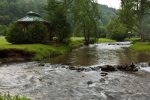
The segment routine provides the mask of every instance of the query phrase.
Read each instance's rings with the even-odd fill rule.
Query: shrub
[[[28,34],[28,39],[29,43],[46,43],[46,42],[48,38],[48,36],[47,32],[48,34],[47,30],[46,26],[45,26],[41,23],[36,23],[28,27],[28,29],[26,33]]]
[[[45,43],[47,39],[46,40],[47,36],[47,28],[41,23],[35,23],[29,26],[28,27],[25,31],[24,31],[22,26],[17,24],[14,24],[10,25],[7,31],[7,33],[6,38],[8,42],[16,44],[26,44],[41,43]]]
[[[21,43],[25,43],[26,41],[26,37],[24,36],[25,34],[25,32],[21,30],[23,28],[20,26],[15,25],[17,24],[14,24],[10,25],[7,31],[6,38],[8,42],[13,43],[17,43],[17,44]]]
[[[114,20],[112,21],[108,24],[107,29],[108,32],[107,37],[111,38],[111,39],[119,41],[123,41],[127,36],[128,38],[128,34],[127,29],[125,26],[126,25],[124,25],[117,20]]]

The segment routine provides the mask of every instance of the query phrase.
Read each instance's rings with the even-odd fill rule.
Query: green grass
[[[129,38],[131,39],[127,38],[124,40],[128,41],[132,41],[133,43],[141,40],[140,38]]]
[[[0,100],[31,100],[26,97],[22,96],[17,96],[19,95],[15,96],[11,96],[10,94],[0,94]]]
[[[34,52],[35,53],[35,57],[32,59],[37,60],[41,60],[49,56],[54,56],[61,55],[67,53],[70,49],[75,48],[79,46],[83,45],[83,43],[82,39],[78,38],[71,38],[70,44],[69,45],[55,44],[51,45],[39,44],[19,44],[15,45],[17,44],[12,44],[8,43],[4,37],[0,37],[0,50],[9,49],[16,49],[23,50],[31,52]]]
[[[116,40],[109,39],[105,38],[99,38],[97,42],[99,43],[112,42],[116,42]]]
[[[11,43],[8,43],[5,38],[6,37],[0,36],[0,45],[6,45]]]
[[[79,47],[83,45],[83,42],[84,38],[82,37],[73,37],[69,40],[71,41],[69,45],[70,45],[71,48],[75,48]]]
[[[135,50],[138,51],[149,51],[150,53],[150,42],[135,42],[130,48]]]

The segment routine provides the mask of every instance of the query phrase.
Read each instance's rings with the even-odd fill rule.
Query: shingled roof
[[[26,16],[18,20],[17,22],[19,22],[23,23],[24,21],[24,23],[29,22],[42,22],[49,23],[49,22],[45,20],[42,18],[41,18],[40,14],[36,13],[32,11],[31,11],[29,12],[28,12]]]

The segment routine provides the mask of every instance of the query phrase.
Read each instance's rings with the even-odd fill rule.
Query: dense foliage
[[[144,25],[149,23],[145,22],[145,16],[150,16],[149,14],[150,12],[150,1],[148,0],[120,0],[122,1],[121,3],[121,7],[122,7],[119,14],[120,21],[127,26],[128,30],[129,31],[133,33],[138,33],[141,37],[142,40],[147,40],[147,38],[144,38],[148,36],[148,34],[150,34],[148,31],[145,31],[145,27],[147,27],[150,25],[146,25],[146,26]]]
[[[41,14],[41,15],[45,15],[45,14],[43,7],[44,3],[45,5],[46,0],[0,0],[0,35],[4,35],[7,27],[9,24],[19,19],[20,18],[21,18],[29,11],[34,11]]]
[[[70,35],[71,37],[70,29],[71,31],[71,27],[70,24],[67,19],[67,13],[68,15],[67,10],[66,2],[68,1],[62,0],[62,2],[55,0],[48,0],[48,2],[46,6],[46,11],[48,12],[48,16],[47,16],[49,21],[50,21],[53,27],[53,32],[56,37],[57,37],[59,42],[63,42],[68,38],[69,38]]]
[[[107,27],[108,35],[109,38],[119,41],[123,41],[128,35],[127,29],[125,25],[121,23],[120,22],[118,19],[115,19],[113,20],[109,23]]]
[[[25,30],[21,25],[16,24],[12,24],[8,29],[7,33],[6,38],[8,41],[8,42],[16,44],[24,44],[39,43],[46,43],[47,39],[47,33],[46,29],[47,30],[46,26],[45,26],[41,23],[36,23],[31,25],[28,27],[29,28]]]

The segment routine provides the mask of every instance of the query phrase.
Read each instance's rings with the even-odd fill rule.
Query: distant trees
[[[48,2],[45,8],[46,8],[46,10],[48,14],[48,19],[51,23],[52,25],[52,30],[56,37],[58,37],[59,42],[63,42],[68,38],[69,38],[70,35],[71,37],[71,32],[70,34],[71,27],[69,22],[68,21],[67,17],[68,15],[68,11],[67,11],[68,9],[67,4],[69,0],[63,0],[59,1],[55,0],[48,0]]]
[[[23,17],[27,12],[32,10],[33,11],[37,12],[43,15],[44,15],[44,11],[43,6],[46,2],[46,0],[0,0],[0,28],[3,27],[3,30],[0,29],[0,34],[4,34],[5,30],[6,32],[6,27],[11,23],[17,20],[18,19]]]
[[[115,20],[111,20],[107,27],[107,33],[108,31],[107,37],[118,41],[123,41],[127,36],[128,38],[128,33],[127,29],[125,25],[121,23],[120,22],[118,19],[113,19]]]
[[[69,36],[71,32],[77,32],[82,33],[82,36],[84,36],[85,42],[85,44],[89,44],[91,40],[91,39],[95,39],[97,31],[97,29],[99,21],[99,12],[97,8],[97,4],[96,4],[95,0],[60,0],[62,1],[54,0],[48,0],[48,5],[47,3],[46,9],[48,13],[48,18],[52,24],[54,31],[58,37],[60,41],[62,41],[67,37]]]
[[[144,34],[143,22],[145,17],[144,16],[148,14],[150,11],[150,1],[148,0],[120,0],[122,1],[121,4],[122,9],[120,10],[120,14],[119,14],[121,22],[124,24],[126,24],[127,27],[129,31],[133,31],[139,33],[139,36],[140,34],[142,40],[146,39],[143,37],[145,37]]]
[[[97,2],[94,0],[74,0],[73,11],[74,16],[74,20],[75,32],[79,32],[83,33],[84,38],[85,40],[85,44],[89,44],[90,42],[91,41],[92,41],[96,39],[96,35],[98,31],[98,26],[100,22],[100,14],[98,8]]]

